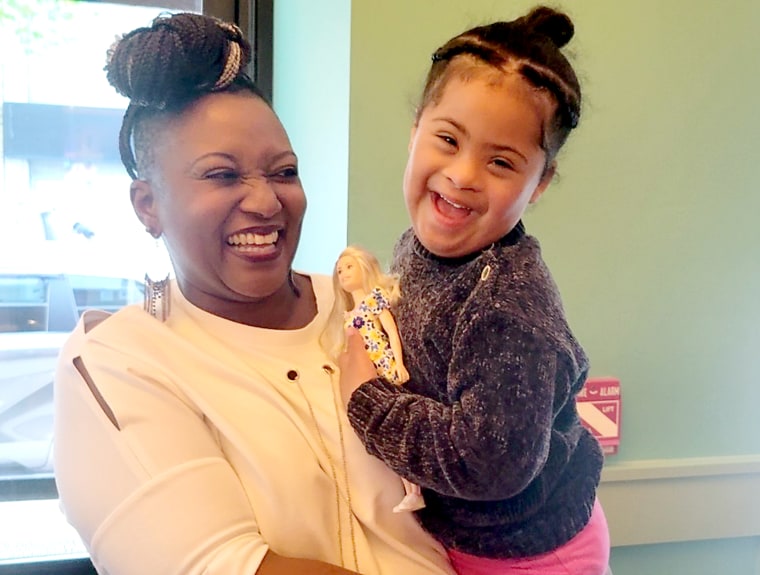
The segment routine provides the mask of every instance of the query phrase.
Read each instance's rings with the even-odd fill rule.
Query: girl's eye
[[[513,164],[509,161],[503,158],[494,158],[492,161],[493,164],[499,168],[507,169],[511,169],[513,168]]]
[[[457,143],[456,139],[449,135],[445,134],[442,134],[437,137],[441,140],[441,141],[450,146],[456,147]]]

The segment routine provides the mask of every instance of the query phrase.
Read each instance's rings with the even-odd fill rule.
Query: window
[[[229,20],[243,18],[243,30],[258,28],[271,21],[271,0],[261,3],[224,0],[132,0],[111,3],[68,0],[4,0],[0,6],[0,229],[0,368],[0,574],[12,564],[12,572],[68,572],[62,564],[47,571],[36,562],[86,556],[85,550],[58,510],[52,468],[52,376],[59,348],[85,309],[96,308],[112,311],[143,300],[143,276],[146,271],[169,270],[168,257],[144,231],[129,206],[129,180],[120,162],[117,144],[122,115],[127,103],[108,85],[103,70],[106,49],[117,35],[146,24],[164,11],[205,11]],[[253,73],[262,79],[272,71],[263,43]],[[271,34],[261,36],[271,42]]]

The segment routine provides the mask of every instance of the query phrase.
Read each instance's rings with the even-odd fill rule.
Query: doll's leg
[[[403,478],[402,481],[406,494],[400,503],[393,508],[393,511],[397,513],[408,511],[414,511],[425,507],[425,503],[419,486]]]

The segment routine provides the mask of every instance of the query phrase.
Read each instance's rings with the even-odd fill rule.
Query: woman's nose
[[[244,195],[239,204],[241,210],[247,212],[256,214],[264,218],[271,218],[281,211],[282,205],[274,187],[268,179],[264,177],[257,177],[255,178],[247,178],[243,181]]]

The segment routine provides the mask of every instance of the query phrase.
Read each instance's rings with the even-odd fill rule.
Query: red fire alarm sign
[[[617,378],[609,377],[595,377],[587,380],[577,398],[577,408],[584,426],[591,431],[601,444],[605,455],[617,454],[620,441],[621,419],[621,403],[620,382]]]

